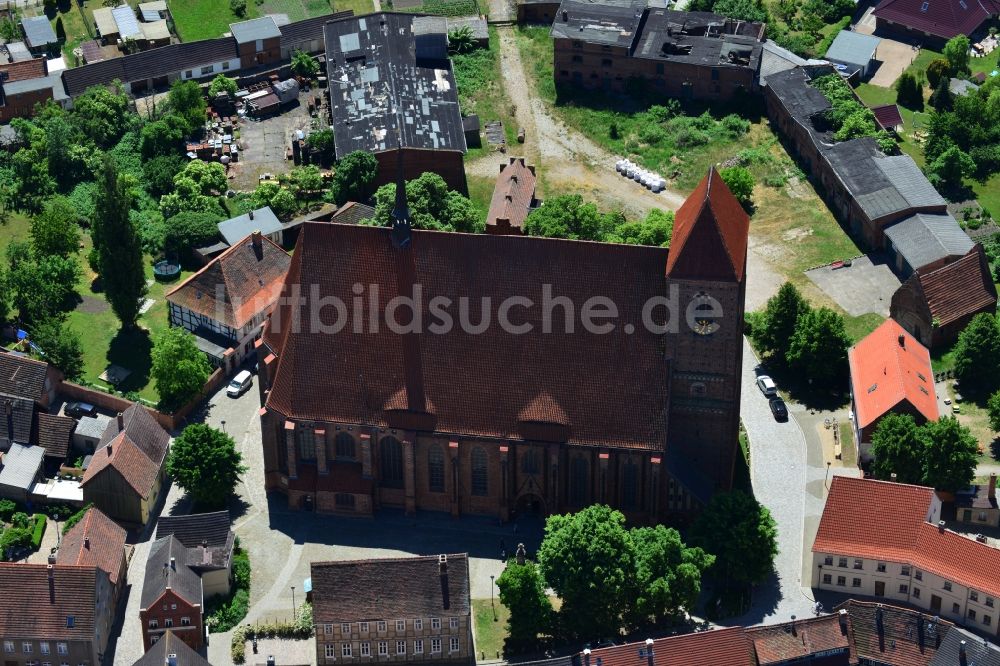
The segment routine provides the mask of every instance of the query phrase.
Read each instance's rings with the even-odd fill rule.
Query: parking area
[[[868,82],[874,85],[887,88],[891,88],[899,77],[910,65],[919,53],[919,49],[909,44],[891,39],[883,38],[876,52],[876,59],[880,64]]]
[[[899,279],[880,256],[867,256],[853,260],[850,266],[837,267],[827,266],[814,269],[806,272],[810,280],[841,307],[851,316],[858,316],[872,312],[888,318],[892,295],[901,284]]]

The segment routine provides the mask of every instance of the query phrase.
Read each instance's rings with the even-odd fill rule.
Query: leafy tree
[[[71,301],[81,274],[80,266],[74,258],[54,255],[39,255],[26,243],[14,241],[7,247],[7,256],[10,267],[5,279],[10,305],[16,310],[21,321],[30,324],[59,316],[72,307]]]
[[[872,472],[877,479],[890,480],[894,472],[897,476],[897,481],[901,483],[914,484],[922,484],[924,476],[923,467],[926,450],[925,443],[920,434],[920,430],[911,415],[890,412],[881,419],[872,435],[871,453],[873,457]]]
[[[187,125],[185,119],[175,114],[167,114],[158,120],[150,123],[143,127],[140,134],[140,151],[144,161],[163,156],[176,155],[182,145]]]
[[[505,655],[512,655],[537,652],[539,643],[538,638],[539,634],[546,634],[550,629],[553,615],[551,605],[545,594],[545,586],[536,564],[528,560],[521,564],[512,559],[507,564],[500,576],[496,580],[500,601],[509,611],[504,649]]]
[[[75,183],[77,175],[74,171],[74,165],[76,161],[72,155],[72,147],[76,139],[74,128],[64,116],[59,116],[47,121],[45,130],[47,163],[49,174],[61,190],[66,191]]]
[[[544,205],[530,213],[524,225],[524,231],[528,235],[579,240],[604,240],[609,230],[625,220],[620,216],[601,214],[594,203],[585,203],[580,195],[560,195],[545,201]]]
[[[663,211],[659,209],[652,209],[644,220],[636,222],[625,222],[619,225],[604,239],[608,242],[624,244],[669,247],[674,224],[674,213],[670,211]]]
[[[81,340],[79,335],[58,318],[53,317],[45,320],[35,325],[31,332],[32,341],[44,352],[44,359],[57,368],[69,379],[78,379],[83,373],[83,356]]]
[[[987,313],[980,313],[973,318],[959,336],[953,351],[955,362],[954,372],[963,394],[981,396],[988,395],[1000,388],[1000,376],[997,371],[1000,366],[1000,325],[994,315]]]
[[[185,124],[186,133],[193,134],[203,127],[206,119],[206,112],[207,104],[202,94],[200,86],[195,82],[190,80],[184,81],[178,80],[172,85],[168,95],[167,104],[171,111],[182,118]]]
[[[253,193],[250,200],[251,209],[258,209],[264,207],[270,207],[273,213],[281,220],[289,220],[299,207],[294,194],[287,188],[281,187],[278,183],[271,181],[266,181],[258,185]]]
[[[869,109],[858,105],[856,109],[847,116],[843,121],[839,129],[835,132],[834,137],[837,141],[842,141],[874,135],[876,126],[873,112]]]
[[[474,50],[476,46],[473,32],[469,26],[463,26],[455,30],[449,31],[448,36],[448,50],[450,54],[465,54]]]
[[[168,409],[179,407],[198,394],[211,374],[211,369],[204,353],[197,348],[193,335],[181,327],[169,327],[155,338],[152,353],[151,376],[155,382],[161,404]]]
[[[115,80],[111,88],[104,85],[92,86],[74,101],[72,115],[81,131],[101,148],[108,148],[114,145],[124,134],[127,129],[130,118],[128,98],[120,81]]]
[[[928,83],[932,89],[936,89],[942,77],[947,79],[950,75],[950,65],[947,59],[939,58],[930,62],[927,67],[926,72]]]
[[[965,152],[958,147],[954,145],[947,149],[926,167],[928,179],[935,187],[946,190],[960,188],[963,184],[964,179],[973,176],[976,170],[976,165],[973,159]]]
[[[406,188],[410,214],[414,228],[472,233],[482,232],[485,226],[468,199],[457,192],[450,191],[444,180],[437,174],[426,172],[417,178],[406,183]],[[375,196],[376,210],[373,224],[387,225],[391,224],[391,212],[395,204],[396,185],[391,183],[378,188]]]
[[[988,418],[991,429],[995,431],[1000,431],[1000,390],[991,395],[987,403]]]
[[[217,213],[185,211],[166,219],[160,218],[142,229],[143,247],[150,254],[165,254],[172,257],[185,257],[190,250],[210,244],[218,237],[218,223],[222,218]]]
[[[937,489],[949,492],[955,492],[969,486],[974,477],[978,459],[978,444],[968,428],[962,425],[953,417],[948,417],[935,421],[930,421],[922,426],[921,433],[926,443],[926,456],[924,462],[924,483]]]
[[[950,73],[952,76],[969,72],[969,61],[970,41],[967,35],[961,34],[949,40],[945,45],[942,52],[949,65]]]
[[[66,258],[77,253],[80,248],[80,229],[78,224],[79,216],[72,204],[67,198],[58,196],[47,199],[41,212],[32,219],[30,233],[34,250],[40,256],[53,255]]]
[[[63,21],[62,16],[58,16],[56,20],[55,31],[57,39],[61,44],[65,43],[67,39],[65,27]],[[58,0],[47,0],[48,3],[50,1],[54,8],[57,4]]]
[[[289,175],[289,178],[296,197],[303,200],[309,200],[317,198],[320,196],[323,185],[323,177],[318,167],[314,165],[310,165],[294,168]]]
[[[843,317],[831,309],[823,307],[805,312],[799,317],[786,355],[786,359],[790,367],[797,369],[820,386],[839,388],[847,373],[847,350],[852,342],[846,332]]]
[[[157,197],[173,192],[174,186],[174,179],[184,168],[189,161],[182,156],[176,154],[155,157],[143,163],[144,180],[150,195]]]
[[[222,211],[218,198],[229,187],[224,166],[216,162],[206,162],[199,160],[192,160],[185,165],[183,170],[174,177],[174,185],[175,191],[161,196],[160,209],[164,216],[168,218],[184,211],[207,212],[218,213]]]
[[[308,79],[315,77],[319,71],[319,65],[315,58],[309,54],[297,49],[292,55],[291,62],[291,69],[293,74]]]
[[[715,557],[705,552],[702,548],[685,546],[677,530],[660,525],[653,527],[632,528],[631,535],[636,549],[636,566],[633,619],[634,626],[657,625],[680,616],[683,612],[694,608],[701,591],[701,579],[703,574],[715,561]]]
[[[900,76],[895,85],[897,93],[897,102],[902,106],[911,110],[922,111],[924,107],[923,88],[915,75],[909,72],[904,72]]]
[[[21,148],[11,157],[11,166],[16,178],[14,190],[14,200],[18,202],[18,207],[32,212],[40,210],[43,200],[56,191],[56,183],[49,173],[46,158],[33,149]]]
[[[107,300],[124,328],[131,328],[135,326],[141,304],[147,290],[143,265],[143,257],[138,232],[130,217],[131,197],[128,186],[124,179],[119,177],[116,166],[110,157],[106,157],[99,177],[95,218],[92,223],[92,235],[94,247],[97,252],[97,261]]]
[[[563,604],[559,614],[561,627],[570,637],[591,639],[619,635],[624,616],[629,607],[635,572],[635,550],[629,532],[625,529],[625,515],[604,505],[593,505],[573,514],[549,516],[546,523],[545,535],[538,554],[540,568],[545,580],[562,600]]]
[[[761,352],[770,354],[777,359],[784,360],[795,332],[798,318],[812,309],[793,283],[785,282],[767,302],[760,325],[753,328],[752,335],[754,343]]]
[[[240,479],[240,475],[246,472],[242,455],[236,448],[234,439],[221,431],[204,424],[197,423],[187,426],[172,444],[166,465],[167,472],[173,481],[186,491],[201,508],[223,508]]]
[[[339,207],[350,201],[365,203],[370,200],[375,191],[374,185],[379,165],[374,155],[366,151],[353,151],[338,161],[332,183],[331,192],[334,200]],[[310,146],[324,152],[333,152],[333,130],[322,130],[310,134],[307,140]]]
[[[221,93],[225,93],[231,98],[235,97],[238,91],[238,85],[236,80],[220,73],[212,81],[209,88],[209,97],[214,100]]]
[[[777,554],[777,526],[768,509],[758,503],[754,497],[738,490],[725,493],[718,493],[714,495],[705,509],[692,526],[689,541],[715,556],[714,570],[723,580],[751,584],[763,582],[772,572],[774,559]]]
[[[0,326],[9,320],[11,306],[9,301],[12,287],[9,285],[9,281],[7,273],[3,266],[0,266]]]
[[[740,20],[770,23],[770,17],[761,0],[695,0],[686,7],[690,11],[711,11],[727,17]]]
[[[720,171],[720,175],[723,180],[732,193],[746,210],[752,208],[752,200],[753,190],[755,183],[753,175],[747,167],[735,166],[724,168]]]
[[[954,102],[954,98],[950,90],[950,81],[948,77],[942,77],[935,88],[929,99],[931,106],[939,112],[951,110]]]
[[[237,17],[244,18],[247,13],[247,4],[246,0],[229,0],[230,11]]]

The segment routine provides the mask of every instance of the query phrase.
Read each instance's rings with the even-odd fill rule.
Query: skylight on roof
[[[875,391],[877,388],[877,383],[868,388],[867,393],[871,393]]]
[[[963,10],[967,10],[968,8],[967,4],[966,4],[965,0],[959,0],[959,3]]]
[[[922,3],[920,11],[923,12],[927,12],[927,11],[929,7],[929,2],[926,1]]]

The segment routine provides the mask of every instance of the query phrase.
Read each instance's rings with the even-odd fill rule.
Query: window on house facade
[[[471,491],[474,496],[486,496],[488,493],[488,461],[486,452],[483,448],[477,446],[472,450],[471,457]]]
[[[4,653],[14,653],[15,647],[13,641],[4,641]]]
[[[377,631],[380,632],[385,632],[387,629],[387,623],[384,621],[378,621],[377,624]]]
[[[953,603],[952,608],[952,613],[956,615],[960,614],[960,607],[958,603]]]
[[[148,621],[148,624],[149,628],[154,629],[158,628],[158,620],[156,619],[152,619]]]
[[[325,658],[335,658],[335,644],[325,644]]]
[[[405,631],[405,620],[396,620],[395,627],[396,625],[396,632]]]
[[[342,623],[341,626],[341,632],[343,635],[347,635],[351,633],[351,624],[349,623]]]
[[[829,555],[826,555],[824,559],[824,565],[827,566],[832,566],[833,564],[833,557]]]
[[[312,427],[300,427],[296,429],[297,450],[300,461],[315,461],[316,457],[315,442],[315,435]]]
[[[422,619],[415,619],[414,622],[414,629],[418,631],[422,631]]]
[[[335,493],[335,504],[337,508],[344,509],[354,509],[355,505],[355,495],[348,493]]]
[[[638,508],[638,466],[633,459],[629,458],[624,461],[622,476],[622,508],[626,510],[634,510]]]
[[[588,484],[589,476],[588,462],[583,456],[577,456],[571,460],[570,475],[570,503],[575,506],[583,506],[589,502]]]
[[[403,455],[401,442],[393,436],[383,438],[379,443],[380,453],[380,473],[382,485],[389,488],[403,488]]]
[[[912,593],[913,597],[919,599],[921,595],[921,591],[920,588],[914,587]]]
[[[434,630],[439,630],[441,627],[441,623],[440,618],[432,618],[431,621],[431,628]]]
[[[823,574],[823,584],[824,584],[828,585],[832,583],[832,575],[830,574]]]
[[[230,62],[228,61],[223,61],[222,64],[222,70],[229,70],[230,68]]]
[[[840,586],[845,586],[846,584],[846,577],[844,576],[838,576],[837,579],[837,585]]]
[[[451,629],[455,629],[459,627],[459,622],[457,617],[453,617],[449,619],[449,626]]]
[[[847,566],[847,558],[845,557],[840,557],[838,560],[838,566],[842,568],[846,568]]]
[[[351,434],[345,432],[341,432],[336,435],[334,444],[335,452],[335,458],[341,460],[355,460],[355,441]]]
[[[877,563],[877,572],[881,573],[885,573],[886,571],[886,564],[881,562]]]
[[[914,574],[914,578],[917,580],[922,580],[922,571],[918,569],[919,570],[915,570]]]
[[[994,607],[994,598],[992,597],[986,597],[985,600],[985,605],[988,607]]]
[[[57,645],[57,653],[60,655],[64,655],[68,654],[68,644],[60,641]]]
[[[50,654],[50,646],[48,642],[41,642],[39,645],[41,654],[46,655]]]
[[[976,610],[970,609],[968,611],[968,616],[970,620],[975,620],[977,616]]]
[[[25,654],[31,654],[33,651],[33,644],[30,642],[24,641],[26,642],[22,642],[22,652]]]
[[[975,591],[970,591],[969,597],[970,596],[970,601],[978,602],[978,593]]]
[[[856,577],[852,579],[852,587],[858,588],[861,587],[862,580]]]
[[[171,618],[165,618],[165,627],[173,627],[173,619]]]
[[[453,636],[450,640],[450,652],[458,652],[460,648],[460,643],[459,638]]]
[[[992,621],[992,617],[989,615],[984,614],[982,617],[982,623],[985,625],[991,625]]]
[[[324,634],[328,635],[332,633],[332,625],[330,624],[324,624],[323,631]]]
[[[378,654],[381,656],[386,656],[389,654],[388,649],[388,641],[379,641],[378,646]]]
[[[428,451],[428,487],[431,492],[445,492],[445,460],[442,448],[439,444],[432,444]]]
[[[396,655],[406,655],[406,640],[396,640]]]
[[[863,560],[861,559],[854,559],[853,568],[857,570],[862,570],[863,568]]]
[[[413,647],[414,654],[423,654],[423,639],[418,639],[414,641],[414,649]]]
[[[205,66],[201,68],[201,75],[206,75],[211,74],[214,70],[214,66],[212,65],[208,65],[210,66]]]
[[[909,576],[911,573],[911,569],[909,565],[903,565],[901,568],[901,575],[905,576]]]
[[[908,585],[904,584],[900,584],[899,587],[899,593],[902,594],[907,594],[908,592]]]
[[[186,616],[185,616],[181,618],[181,625],[184,626],[190,626],[190,618]]]
[[[949,581],[945,581],[943,584],[943,589],[946,591],[952,591],[952,583]]]
[[[441,638],[431,638],[431,654],[441,653]]]
[[[342,657],[353,657],[352,645],[351,643],[342,643]]]
[[[360,631],[363,633],[368,633],[369,629],[369,623],[367,622],[361,622],[360,625]]]
[[[578,49],[583,48],[583,44],[581,41],[575,40],[572,43],[572,47],[576,49]]]
[[[532,449],[525,449],[519,452],[521,455],[521,472],[527,474],[537,474],[540,470],[538,452]]]
[[[369,642],[362,642],[360,645],[360,656],[367,657],[371,656],[371,650]]]

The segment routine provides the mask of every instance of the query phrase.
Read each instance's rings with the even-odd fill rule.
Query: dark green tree
[[[567,634],[565,638],[588,639],[618,636],[631,603],[635,568],[635,550],[623,514],[604,505],[593,505],[573,514],[550,516],[546,522],[545,535],[538,556],[542,575],[563,602],[559,615],[561,629]]]
[[[130,217],[131,197],[128,184],[119,175],[113,159],[106,155],[98,180],[95,218],[92,222],[91,232],[107,300],[124,328],[135,327],[142,301],[147,291],[140,238],[136,228]]]
[[[949,65],[951,76],[969,73],[969,61],[970,41],[967,35],[961,34],[950,39],[945,45],[942,52]]]
[[[950,90],[950,81],[948,77],[942,77],[935,88],[929,99],[930,105],[939,112],[948,111],[953,108],[954,98]]]
[[[152,197],[159,197],[174,190],[174,179],[184,168],[188,161],[182,155],[169,155],[157,157],[143,163],[144,178],[147,190]]]
[[[585,203],[580,195],[559,195],[546,200],[544,205],[529,214],[523,229],[527,235],[583,240],[603,241],[611,230],[624,221],[624,217],[600,213],[594,203]]]
[[[943,58],[938,58],[929,63],[926,70],[926,74],[929,86],[933,89],[937,88],[941,79],[950,77],[950,65],[947,59]]]
[[[644,220],[635,222],[625,222],[617,226],[605,238],[606,242],[626,244],[665,247],[669,247],[674,224],[674,213],[670,211],[663,211],[659,209],[652,209]]]
[[[926,166],[926,170],[929,181],[936,187],[943,190],[950,190],[962,187],[964,179],[973,176],[976,171],[976,164],[971,157],[957,146],[953,145]]]
[[[242,454],[237,450],[233,438],[221,431],[204,424],[197,423],[187,426],[172,444],[166,465],[167,472],[173,481],[186,491],[200,508],[223,508],[247,469],[243,464]]]
[[[831,309],[823,307],[805,312],[797,319],[795,332],[790,342],[786,356],[786,360],[791,368],[797,369],[819,386],[834,389],[840,389],[848,371],[847,353],[852,341],[847,334],[843,317]]]
[[[307,136],[306,141],[307,148],[318,152],[321,164],[328,166],[332,163],[335,153],[335,145],[334,134],[332,130],[328,128],[324,128],[313,132]],[[346,187],[350,188],[353,181],[345,174],[342,178],[341,187]],[[337,198],[337,189],[331,189],[331,196],[335,201]],[[365,202],[370,198],[374,187],[369,191],[366,199],[360,201]],[[371,155],[363,151],[356,151],[360,154],[365,155]],[[377,171],[377,161],[374,169]],[[372,175],[372,183],[374,180],[374,175]],[[345,158],[349,157],[351,152]]]
[[[28,325],[60,316],[73,307],[72,298],[81,275],[80,264],[73,258],[54,255],[38,255],[28,243],[14,241],[7,247],[7,256],[10,268],[6,275],[7,297],[10,304],[17,312],[20,321]]]
[[[897,103],[906,108],[917,111],[922,111],[924,107],[923,89],[921,84],[915,75],[909,72],[904,72],[900,76],[895,85],[897,93]]]
[[[187,124],[185,119],[175,114],[168,114],[157,120],[143,127],[140,134],[140,150],[144,161],[163,156],[176,155],[181,147]]]
[[[209,95],[211,99],[215,99],[220,93],[226,93],[230,98],[234,98],[238,91],[238,85],[236,80],[220,73],[212,81],[209,88]]]
[[[752,332],[753,341],[761,353],[769,354],[780,361],[784,361],[787,352],[796,329],[796,324],[800,316],[812,309],[795,286],[787,281],[779,289],[777,293],[768,300],[759,326],[755,326]]]
[[[83,373],[84,368],[82,346],[80,336],[61,319],[53,317],[36,324],[31,330],[31,339],[41,349],[44,354],[41,358],[57,368],[69,379],[78,379]]]
[[[150,374],[155,383],[161,405],[166,409],[173,409],[181,406],[198,394],[211,374],[211,368],[203,352],[197,348],[193,335],[181,327],[169,327],[155,338],[152,353],[152,365]]]
[[[413,227],[419,229],[476,233],[483,231],[485,224],[467,198],[456,192],[449,190],[447,184],[438,174],[426,172],[417,178],[406,183],[406,190]],[[391,223],[391,214],[395,201],[396,185],[391,183],[378,188],[375,197],[375,217],[371,223],[386,226]]]
[[[680,618],[685,611],[693,610],[701,591],[702,574],[714,564],[715,557],[705,552],[702,548],[685,546],[677,530],[659,525],[654,527],[632,528],[631,533],[636,553],[636,572],[633,579],[635,586],[631,624],[638,627],[659,625]]]
[[[56,196],[47,200],[41,212],[32,219],[30,230],[33,248],[38,256],[53,255],[66,258],[79,252],[81,232],[78,222],[79,216],[71,202],[66,197]]]
[[[920,437],[920,430],[911,415],[890,412],[880,420],[872,436],[871,453],[873,457],[872,472],[875,477],[882,480],[890,480],[895,472],[898,483],[919,484],[923,482],[924,474],[923,468],[926,451],[924,439]]]
[[[294,75],[309,79],[315,77],[319,71],[319,64],[313,56],[300,50],[296,50],[292,55],[291,62],[291,69]]]
[[[366,151],[354,151],[344,156],[337,164],[331,187],[331,192],[335,203],[339,206],[343,205],[350,201],[366,203],[370,200],[376,190],[374,184],[378,169],[378,164],[374,155]],[[310,145],[323,152],[332,151],[332,144],[333,134],[329,131],[329,146],[327,146],[327,135],[325,130],[310,134],[308,141]]]
[[[185,130],[187,134],[193,134],[201,129],[205,124],[207,103],[202,94],[200,86],[192,80],[184,81],[178,80],[172,85],[168,95],[167,104],[171,111],[182,118],[185,124]]]
[[[739,166],[722,168],[719,174],[729,189],[745,209],[752,209],[752,204],[753,192],[755,181],[753,176],[749,169]]]
[[[921,433],[925,440],[926,448],[926,456],[924,462],[924,483],[937,489],[948,492],[955,492],[969,486],[974,478],[978,460],[978,444],[968,428],[962,425],[953,417],[947,417],[936,421],[930,421],[922,426]]]
[[[991,429],[995,431],[1000,431],[1000,391],[996,391],[989,397],[987,404],[988,418]]]
[[[100,85],[89,88],[79,97],[74,100],[72,116],[83,133],[100,147],[106,149],[116,144],[126,131],[133,114],[129,113],[129,102],[120,81],[115,81],[111,87]]]
[[[721,580],[750,584],[756,584],[764,581],[772,572],[774,559],[777,554],[777,527],[767,508],[759,504],[754,497],[738,490],[725,493],[716,493],[692,526],[688,541],[716,557],[713,570]]]
[[[987,313],[980,313],[973,318],[959,336],[953,351],[955,362],[954,373],[959,382],[959,387],[963,394],[979,397],[990,395],[1000,387],[1000,325],[994,315]]]
[[[496,581],[500,602],[508,609],[507,634],[504,643],[504,654],[508,656],[537,652],[540,644],[539,635],[549,634],[553,614],[552,607],[545,593],[545,586],[537,566],[534,562],[527,560],[520,564],[512,558]]]

